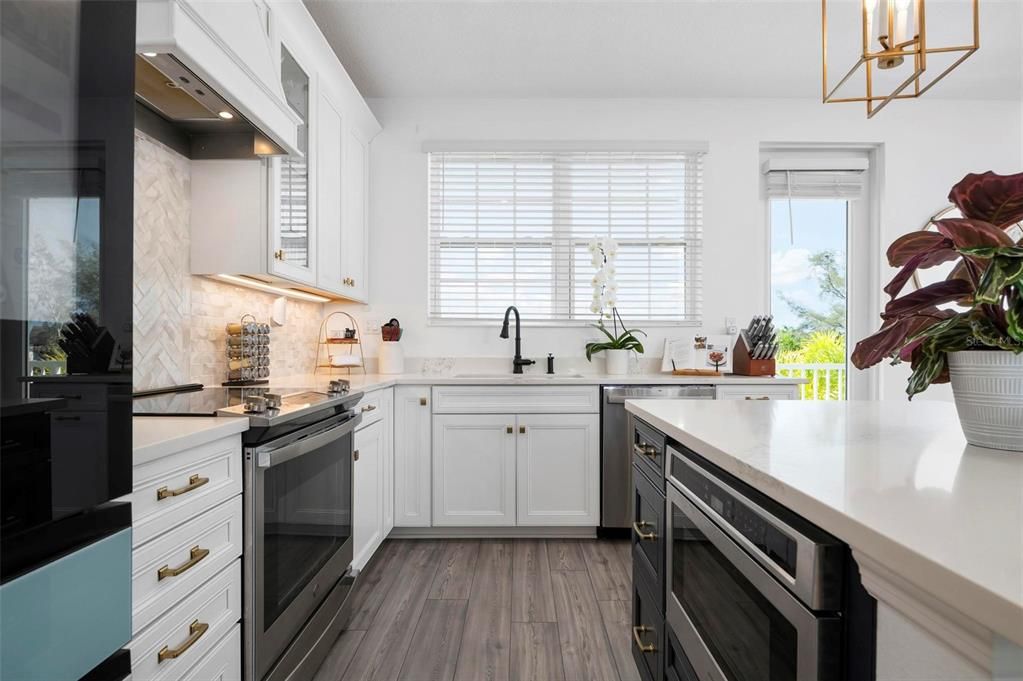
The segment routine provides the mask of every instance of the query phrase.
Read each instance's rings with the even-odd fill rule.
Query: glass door
[[[315,162],[311,148],[312,106],[312,84],[309,70],[303,67],[293,51],[281,44],[281,81],[286,101],[301,119],[297,132],[297,146],[303,155],[280,158],[272,160],[275,210],[273,249],[270,269],[275,273],[293,280],[315,284],[315,259],[314,255],[312,170]]]

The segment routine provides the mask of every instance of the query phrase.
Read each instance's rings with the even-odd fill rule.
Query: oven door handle
[[[362,415],[358,414],[341,424],[327,429],[319,433],[306,437],[284,446],[274,449],[258,452],[257,465],[261,468],[271,468],[316,450],[353,432],[362,420]]]

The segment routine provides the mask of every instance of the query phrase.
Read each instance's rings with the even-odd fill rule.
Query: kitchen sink
[[[510,373],[461,373],[454,375],[454,378],[477,379],[509,379],[513,380],[524,379],[547,379],[570,378],[584,378],[584,374],[574,373],[557,373],[552,375],[546,374],[524,374],[518,375]]]

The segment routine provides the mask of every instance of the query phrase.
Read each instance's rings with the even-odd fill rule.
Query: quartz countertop
[[[1023,645],[1023,454],[969,446],[963,437],[953,403],[931,401],[853,402],[629,400],[626,409],[674,439],[849,544],[857,555],[865,556],[1017,645]]]
[[[785,377],[743,376],[727,374],[718,377],[698,376],[675,376],[663,373],[618,375],[600,374],[557,374],[550,376],[537,371],[520,375],[510,373],[504,374],[495,372],[434,375],[420,373],[388,375],[384,374],[360,374],[354,373],[350,376],[339,373],[332,375],[323,373],[271,379],[271,385],[279,386],[325,387],[331,379],[344,379],[350,382],[352,390],[370,391],[397,385],[527,385],[532,386],[555,385],[795,385],[805,383],[807,379]]]
[[[136,416],[133,420],[133,463],[136,465],[201,445],[248,430],[249,423],[247,418],[235,417],[170,417],[158,416],[154,417]]]

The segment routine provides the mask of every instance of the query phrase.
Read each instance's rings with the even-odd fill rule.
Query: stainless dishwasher
[[[629,415],[625,410],[624,403],[626,399],[714,399],[715,389],[714,385],[660,385],[656,386],[603,386],[601,404],[601,454],[602,458],[601,475],[601,528],[607,534],[614,534],[616,530],[624,530],[632,527],[632,443],[630,438]]]

